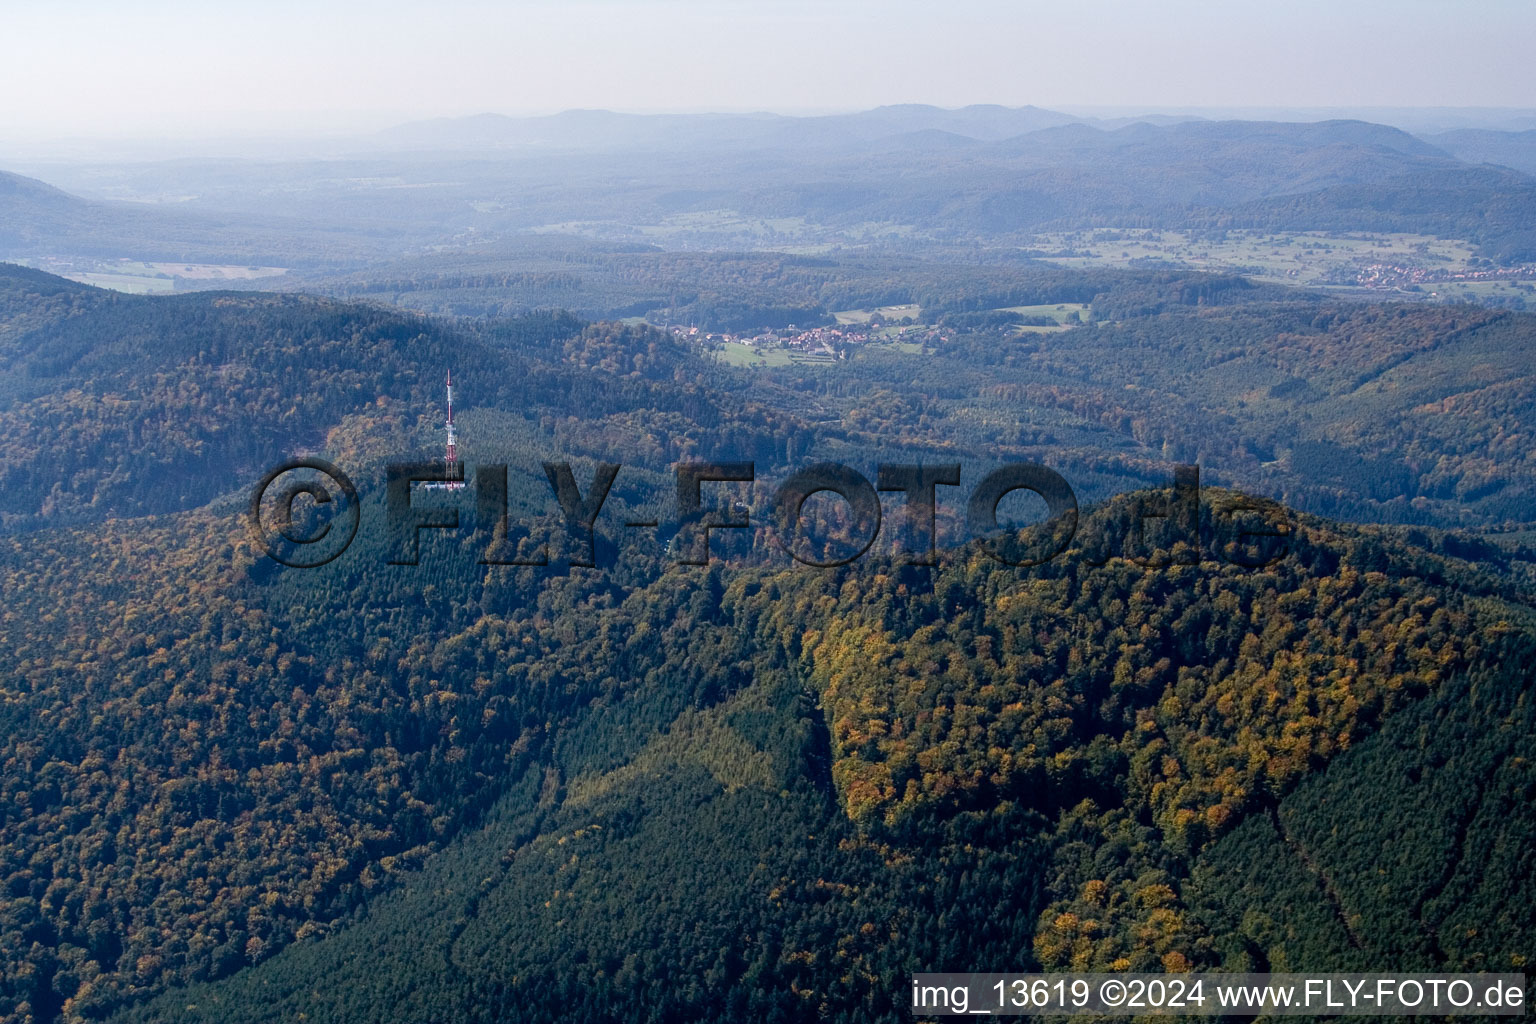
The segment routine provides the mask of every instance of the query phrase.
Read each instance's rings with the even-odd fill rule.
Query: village
[[[791,324],[781,328],[733,332],[709,331],[696,325],[666,325],[661,328],[696,345],[726,364],[745,367],[770,367],[801,363],[835,363],[868,348],[922,355],[929,354],[952,340],[956,334],[981,329],[994,329],[1020,333],[1046,333],[1063,331],[1082,323],[1090,314],[1086,303],[1064,303],[1003,307],[995,309],[940,313],[926,312],[915,302],[874,308],[837,311],[830,314],[835,322],[806,328]]]
[[[888,324],[875,320],[868,323],[828,325],[801,329],[792,324],[782,329],[763,329],[743,333],[707,332],[698,327],[673,326],[668,329],[675,336],[689,339],[725,362],[747,366],[784,365],[791,362],[830,363],[847,358],[857,349],[871,345],[891,346],[907,352],[926,353],[949,339],[949,333],[931,325],[906,323]]]
[[[1536,265],[1500,266],[1493,265],[1458,268],[1430,267],[1409,263],[1376,262],[1360,267],[1350,279],[1340,282],[1376,289],[1404,288],[1423,285],[1465,282],[1520,282],[1528,284],[1536,280]]]

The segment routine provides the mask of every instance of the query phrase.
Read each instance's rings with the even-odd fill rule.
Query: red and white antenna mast
[[[446,428],[447,434],[445,459],[446,479],[435,479],[422,484],[423,489],[436,490],[456,490],[463,489],[465,485],[462,479],[453,479],[457,474],[457,458],[456,435],[453,417],[453,397],[451,369],[447,375],[447,413]]]
[[[460,489],[463,485],[462,481],[453,480],[457,465],[456,436],[453,415],[453,392],[450,368],[447,374],[447,415],[446,430],[447,434],[445,459],[447,472],[449,479],[445,486],[449,489]]]
[[[446,462],[450,477],[456,464],[456,438],[453,417],[453,394],[451,376],[451,369],[447,375],[447,421],[446,425],[447,433]]]

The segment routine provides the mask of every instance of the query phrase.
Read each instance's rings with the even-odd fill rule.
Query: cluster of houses
[[[1348,283],[1370,288],[1403,288],[1408,286],[1457,282],[1528,281],[1536,280],[1536,265],[1501,267],[1494,266],[1454,269],[1426,267],[1408,264],[1372,263],[1359,269]]]
[[[936,345],[947,339],[939,329],[925,325],[898,326],[893,333],[878,334],[879,323],[873,325],[855,324],[798,329],[793,325],[781,330],[760,330],[748,333],[703,332],[699,327],[671,327],[672,333],[712,348],[729,343],[741,344],[760,352],[772,349],[783,349],[810,361],[834,360],[845,358],[851,348],[868,344],[895,341],[915,344]]]

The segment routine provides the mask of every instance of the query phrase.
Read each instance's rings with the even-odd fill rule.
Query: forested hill
[[[1531,876],[1509,851],[1530,836],[1528,659],[1536,650],[1531,597],[1502,572],[1376,529],[1337,526],[1269,508],[1298,527],[1285,558],[1263,570],[1224,565],[1216,542],[1196,565],[1143,568],[1115,540],[1159,498],[1131,495],[1090,514],[1072,551],[1037,570],[1012,570],[969,548],[929,571],[873,559],[836,572],[747,567],[561,575],[483,568],[468,537],[409,571],[362,551],[313,574],[264,573],[236,517],[202,514],[10,541],[3,553],[4,632],[16,662],[6,706],[4,859],[9,1013],[45,1020],[101,1017],[168,986],[228,979],[166,996],[123,1019],[201,1021],[519,1019],[899,1019],[907,972],[920,968],[1322,969],[1344,965],[1513,969],[1533,939]],[[1328,821],[1402,798],[1402,777],[1453,787],[1472,840],[1451,843],[1436,829],[1371,839],[1393,855],[1373,857],[1329,833]],[[1202,532],[1213,538],[1232,494],[1207,492]],[[1326,787],[1355,764],[1361,786],[1336,810]],[[1501,927],[1471,935],[1459,923],[1496,917]],[[1286,837],[1288,859],[1263,844],[1265,831]]]
[[[0,226],[0,249],[17,249],[78,230],[90,217],[92,205],[36,179],[0,171]]]
[[[908,292],[951,319],[919,353],[873,344],[842,360],[747,371],[724,365],[695,341],[642,326],[582,322],[562,312],[465,319],[425,316],[371,303],[257,293],[202,293],[164,297],[119,296],[20,268],[0,269],[0,524],[11,530],[189,509],[248,487],[282,456],[325,449],[372,482],[384,460],[439,452],[442,382],[450,368],[459,380],[465,461],[515,461],[538,478],[538,463],[557,454],[663,471],[680,457],[757,459],[764,480],[803,457],[1049,462],[1091,499],[1165,480],[1172,462],[1199,463],[1207,480],[1281,498],[1304,510],[1348,519],[1487,529],[1530,523],[1536,486],[1529,351],[1536,336],[1536,316],[1470,308],[1340,303],[1217,274],[1072,272],[1030,264],[934,279]],[[837,288],[840,301],[883,299],[906,264],[819,268],[791,259],[746,258],[718,272],[751,281],[794,281],[805,294]],[[1014,331],[1006,306],[1024,301],[1083,304],[1087,324],[1040,334]]]
[[[1165,482],[1187,436],[1208,478],[1274,467],[1283,424],[1338,423],[1364,397],[1376,404],[1326,454],[1336,472],[1301,497],[1374,500],[1347,458],[1408,450],[1448,482],[1486,465],[1490,492],[1516,507],[1529,464],[1517,458],[1528,379],[1505,358],[1530,338],[1526,318],[1486,311],[1243,300],[1243,282],[1140,289],[1094,295],[1104,320],[1043,335],[959,328],[925,353],[890,349],[822,365],[751,371],[720,365],[672,334],[556,314],[463,322],[317,298],[241,293],[139,300],[10,269],[0,275],[1,430],[11,529],[0,542],[0,1017],[39,1023],[100,1019],[393,1021],[592,1018],[897,1020],[906,972],[920,968],[1516,968],[1532,946],[1531,815],[1532,554],[1523,535],[1343,525],[1207,486],[1195,534],[1135,529],[1166,509]],[[755,460],[763,487],[813,460],[965,462],[1049,461],[1082,491],[1083,519],[1070,550],[1040,568],[1011,569],[948,533],[938,568],[906,566],[879,550],[841,570],[794,569],[763,532],[716,540],[729,559],[698,570],[670,564],[663,537],[616,524],[671,515],[675,463],[702,458]],[[441,451],[440,379],[453,368],[464,459],[506,461],[513,523],[494,553],[529,547],[552,505],[540,460],[624,462],[595,541],[599,568],[487,566],[483,531],[423,531],[420,566],[391,565],[379,483],[386,460]],[[365,527],[343,555],[316,571],[282,569],[254,548],[242,507],[265,458],[314,449],[359,478]],[[1283,558],[1263,569],[1234,565],[1232,522],[1239,500],[1295,528]],[[1405,839],[1367,811],[1444,805],[1452,812]],[[766,518],[762,489],[745,493],[754,522]]]
[[[395,440],[397,459],[416,451],[441,413],[442,384],[450,369],[473,384],[476,403],[525,413],[585,398],[614,414],[642,409],[659,415],[687,403],[698,411],[711,403],[681,366],[693,357],[670,337],[638,328],[584,324],[563,313],[539,314],[472,327],[372,305],[299,296],[205,293],[156,299],[116,295],[19,268],[0,269],[0,522],[17,528],[187,509],[247,486],[286,454],[325,447],[328,435],[350,416],[373,416],[380,431],[373,441]],[[723,417],[697,412],[705,422]]]

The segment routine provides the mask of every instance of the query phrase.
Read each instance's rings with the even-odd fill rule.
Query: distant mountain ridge
[[[39,180],[11,173],[0,171],[0,247],[15,248],[23,246],[43,235],[77,228],[89,215],[91,204]]]
[[[981,141],[994,141],[1053,126],[1078,122],[1074,116],[1031,106],[1012,108],[995,105],[974,105],[952,110],[921,104],[882,106],[858,113],[802,117],[765,113],[729,114],[635,114],[579,109],[546,116],[520,117],[488,113],[458,118],[440,118],[406,123],[378,133],[380,142],[412,148],[494,148],[526,146],[559,148],[614,147],[650,143],[709,140],[719,143],[808,143],[873,139],[934,129]]]
[[[1470,163],[1486,163],[1503,165],[1536,176],[1536,129],[1508,132],[1473,129],[1464,129],[1425,137],[1431,142],[1460,159]]]
[[[87,202],[17,178],[0,197],[0,257],[49,253],[293,266],[379,262],[416,253],[471,249],[540,231],[695,249],[777,248],[792,244],[866,245],[897,235],[904,244],[1014,245],[1033,232],[1139,225],[1179,230],[1236,227],[1291,231],[1383,231],[1442,235],[1469,240],[1485,256],[1510,263],[1536,259],[1536,181],[1525,171],[1524,136],[1447,135],[1444,146],[1390,126],[1364,121],[1178,121],[1093,124],[1058,111],[977,105],[953,110],[904,104],[851,114],[794,117],[772,114],[640,115],[581,109],[533,119],[489,114],[406,124],[376,136],[372,152],[348,158],[281,164],[206,163],[150,165],[81,173],[59,184],[149,200],[175,194],[177,205]]]
[[[1131,141],[1171,137],[1188,143],[1264,139],[1306,147],[1344,145],[1376,147],[1426,159],[1460,158],[1435,142],[1436,137],[1458,145],[1521,145],[1536,132],[1454,131],[1438,136],[1417,136],[1392,125],[1355,118],[1274,121],[1245,118],[1134,117],[1105,120],[1031,106],[1015,108],[983,103],[950,109],[923,104],[899,104],[846,114],[799,116],[766,113],[635,114],[593,109],[573,109],[550,115],[522,117],[492,113],[409,122],[383,130],[374,137],[380,143],[412,149],[616,149],[635,146],[711,143],[726,146],[784,144],[816,145],[843,144],[926,135],[935,139],[945,135],[985,143],[1006,143],[1011,150],[1054,139],[1049,131],[1077,126],[1070,138],[1099,140],[1104,147],[1116,150]]]
[[[300,266],[337,258],[355,260],[378,245],[368,228],[310,220],[298,221],[280,215],[249,216],[201,207],[167,207],[159,204],[89,200],[31,177],[0,171],[0,259],[41,255],[244,264]]]

